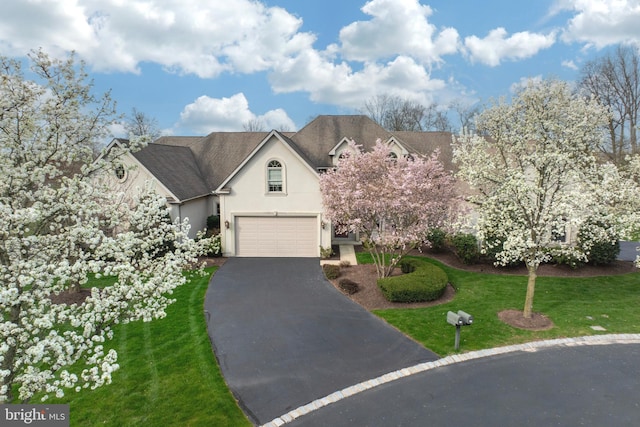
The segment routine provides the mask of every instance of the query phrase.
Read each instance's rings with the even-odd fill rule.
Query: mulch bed
[[[434,301],[417,303],[397,303],[388,301],[383,295],[377,285],[377,273],[374,264],[364,264],[340,268],[342,269],[340,275],[337,279],[329,281],[340,291],[338,283],[340,280],[345,278],[358,283],[360,290],[356,293],[349,295],[342,291],[346,295],[355,302],[359,304],[369,311],[378,309],[401,308],[416,308],[427,307],[444,303],[452,300],[455,294],[454,288],[450,285],[448,285],[443,296],[439,299]],[[394,275],[402,274],[399,269],[395,269]]]
[[[72,292],[68,290],[57,294],[51,295],[50,298],[53,304],[63,304],[70,305],[75,304],[80,305],[84,303],[85,299],[91,295],[91,289],[83,288],[75,292]]]
[[[532,318],[524,318],[522,311],[516,310],[505,310],[498,313],[498,316],[500,320],[516,328],[537,331],[547,330],[553,328],[554,324],[549,318],[539,313],[532,313]]]

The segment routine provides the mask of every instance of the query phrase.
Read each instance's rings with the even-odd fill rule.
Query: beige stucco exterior
[[[219,189],[222,236],[222,244],[225,256],[236,256],[236,221],[238,217],[248,216],[301,217],[312,217],[316,219],[317,232],[317,256],[320,256],[320,247],[331,247],[331,226],[323,221],[321,197],[318,174],[285,142],[273,133],[231,176]],[[267,166],[271,160],[277,160],[283,165],[283,192],[269,192],[267,184]],[[230,225],[227,229],[225,221]]]

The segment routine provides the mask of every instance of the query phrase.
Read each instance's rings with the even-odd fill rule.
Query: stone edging
[[[311,412],[364,391],[392,381],[440,367],[471,360],[519,351],[535,351],[542,348],[562,346],[601,345],[614,344],[640,344],[640,334],[609,334],[605,335],[599,335],[541,341],[495,348],[448,356],[435,361],[423,363],[391,372],[346,388],[314,401],[306,405],[301,406],[263,425],[262,427],[279,427]]]

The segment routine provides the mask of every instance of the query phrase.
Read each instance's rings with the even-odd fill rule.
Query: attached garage
[[[236,256],[245,257],[317,257],[319,250],[318,224],[317,217],[275,216],[237,216],[235,220],[236,242]]]

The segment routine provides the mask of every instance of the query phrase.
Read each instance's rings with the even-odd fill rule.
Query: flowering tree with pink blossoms
[[[403,256],[412,249],[428,242],[427,236],[430,230],[448,226],[456,213],[458,200],[452,175],[445,170],[436,153],[428,157],[418,156],[396,158],[392,156],[390,147],[378,140],[373,151],[364,153],[352,140],[349,147],[351,155],[343,157],[335,170],[331,170],[320,177],[320,186],[326,217],[331,220],[338,233],[350,232],[358,233],[365,247],[372,255],[379,277],[386,277],[390,274]]]

